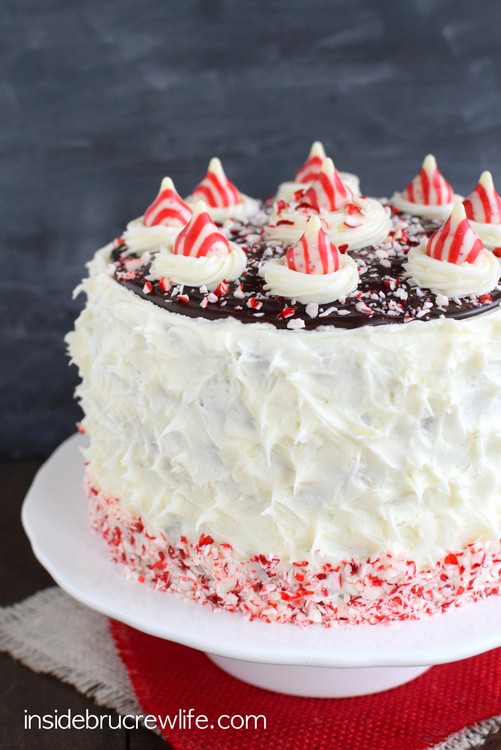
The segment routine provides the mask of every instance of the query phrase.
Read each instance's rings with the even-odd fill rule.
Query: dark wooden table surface
[[[24,709],[35,714],[54,713],[55,708],[61,712],[71,709],[72,713],[84,713],[86,709],[97,715],[109,713],[81,695],[74,689],[49,676],[34,673],[5,654],[0,654],[0,750],[57,750],[62,749],[85,750],[164,750],[169,747],[162,739],[144,729],[134,730],[23,730]],[[15,603],[43,588],[55,584],[50,576],[35,559],[21,525],[20,510],[22,502],[39,464],[32,462],[0,463],[0,606]]]
[[[145,730],[51,730],[23,730],[24,709],[34,714],[54,713],[55,708],[61,712],[71,709],[73,713],[83,713],[88,709],[98,715],[109,712],[83,697],[72,688],[49,676],[34,673],[4,654],[0,654],[0,750],[58,750],[62,748],[74,750],[164,750],[169,746],[159,738]],[[1,508],[0,515],[0,606],[14,603],[43,588],[53,584],[52,579],[35,559],[20,522],[20,507],[23,499],[39,464],[32,462],[0,463]],[[487,739],[482,746],[486,750],[501,750],[501,735],[496,733]]]

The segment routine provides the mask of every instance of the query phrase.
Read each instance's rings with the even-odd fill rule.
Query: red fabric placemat
[[[116,621],[110,621],[111,632],[118,650],[127,669],[139,702],[145,713],[173,717],[181,710],[194,709],[195,715],[206,715],[215,725],[220,715],[266,715],[267,729],[184,729],[177,727],[162,730],[163,735],[176,750],[255,750],[265,748],[276,750],[422,750],[440,742],[451,734],[501,712],[501,648],[460,662],[434,667],[422,676],[404,686],[376,695],[342,699],[317,699],[286,696],[247,685],[221,671],[201,652],[144,634]]]

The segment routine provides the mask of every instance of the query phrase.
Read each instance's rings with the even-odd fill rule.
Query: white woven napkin
[[[140,714],[141,710],[123,664],[116,651],[108,626],[108,619],[75,601],[56,586],[41,591],[18,604],[0,609],[0,651],[7,652],[34,671],[50,674],[73,686],[79,691],[100,705],[113,709],[122,714]],[[501,715],[465,729],[437,745],[431,750],[468,750],[481,746],[488,734],[501,727]]]

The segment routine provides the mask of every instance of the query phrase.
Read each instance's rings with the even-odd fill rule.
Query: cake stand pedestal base
[[[416,678],[428,670],[430,666],[347,668],[339,668],[300,666],[278,665],[245,661],[207,653],[208,658],[221,669],[239,680],[264,689],[295,696],[321,698],[337,698],[352,697],[376,693],[400,686]]]

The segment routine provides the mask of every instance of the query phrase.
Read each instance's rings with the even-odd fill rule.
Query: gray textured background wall
[[[497,0],[395,0],[283,0],[197,0],[3,0],[0,27],[3,78],[0,83],[0,142],[2,254],[0,340],[0,453],[13,456],[44,455],[73,430],[79,412],[71,397],[77,374],[66,363],[62,335],[70,328],[79,305],[69,296],[93,250],[118,234],[128,219],[138,216],[155,195],[162,175],[170,173],[182,193],[187,193],[203,173],[210,155],[221,155],[231,178],[247,193],[265,196],[301,162],[312,138],[322,138],[339,167],[359,173],[365,192],[388,195],[414,174],[424,153],[434,151],[444,172],[458,191],[469,191],[483,168],[491,168],[501,183],[501,3]]]

